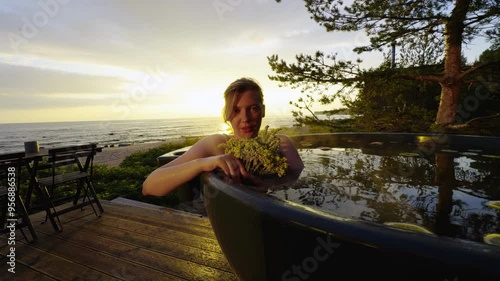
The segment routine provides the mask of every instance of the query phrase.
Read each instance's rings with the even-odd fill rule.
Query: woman
[[[235,81],[228,86],[224,94],[225,101],[224,114],[224,122],[230,122],[234,132],[233,136],[218,134],[205,137],[192,146],[189,150],[174,160],[158,168],[147,177],[143,184],[143,195],[164,196],[178,187],[196,177],[201,173],[220,169],[236,183],[240,182],[243,178],[250,181],[264,190],[270,183],[262,180],[246,171],[243,164],[231,154],[225,154],[223,148],[219,148],[218,145],[227,141],[230,137],[239,138],[257,138],[261,125],[262,119],[265,115],[265,109],[261,87],[254,80],[247,78],[242,78]],[[283,135],[277,135],[280,139],[280,150],[287,159],[288,167],[286,175],[280,179],[280,185],[295,181],[299,176],[303,168],[303,163],[296,149],[289,138]]]

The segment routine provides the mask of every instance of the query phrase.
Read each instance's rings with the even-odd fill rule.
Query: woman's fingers
[[[237,159],[240,171],[240,173],[243,177],[247,177],[250,176],[250,175],[246,169],[243,163],[238,159]]]
[[[242,162],[231,154],[223,154],[225,155],[220,155],[207,158],[204,162],[204,171],[211,171],[215,169],[220,168],[225,174],[229,176],[235,181],[240,182],[241,177],[246,177],[250,174],[246,170]]]
[[[224,154],[226,155],[221,155],[219,159],[220,160],[219,167],[229,176],[234,180],[239,182],[241,178],[241,175],[246,175],[247,173],[243,165],[240,160],[239,160],[232,155],[230,154]]]
[[[229,174],[233,180],[240,182],[240,167],[238,161],[238,160],[233,157],[233,159],[228,159],[226,160],[229,168]],[[229,158],[231,158],[230,156]]]

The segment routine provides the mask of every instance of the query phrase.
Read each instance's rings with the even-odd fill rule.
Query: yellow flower
[[[276,135],[277,130],[270,131],[267,125],[264,130],[255,138],[244,138],[240,139],[232,138],[225,143],[220,144],[218,147],[223,148],[227,154],[232,154],[243,162],[246,170],[256,176],[273,175],[277,175],[280,177],[284,175],[288,166],[286,157],[282,156],[279,148],[280,140]]]

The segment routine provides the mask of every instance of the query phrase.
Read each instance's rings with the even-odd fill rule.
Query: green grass
[[[158,167],[158,163],[157,158],[164,154],[193,144],[201,138],[189,138],[184,141],[166,144],[160,146],[143,152],[137,152],[132,154],[125,158],[123,162],[117,167],[112,167],[96,164],[94,168],[93,180],[95,188],[99,198],[107,200],[111,200],[118,197],[122,197],[161,206],[176,207],[180,202],[176,191],[175,191],[163,197],[147,196],[142,196],[142,184],[149,174]]]

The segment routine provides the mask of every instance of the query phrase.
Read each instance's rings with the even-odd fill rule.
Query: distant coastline
[[[349,115],[351,114],[349,110],[347,109],[338,109],[334,110],[328,110],[318,111],[314,111],[314,114],[319,115]]]
[[[93,121],[74,122],[76,121],[63,122],[19,123],[0,124],[0,153],[8,153],[24,150],[24,142],[38,140],[41,147],[47,148],[82,143],[96,142],[102,146],[115,147],[147,143],[156,143],[179,140],[184,137],[201,136],[217,133],[227,133],[228,126],[222,122],[222,117],[204,117],[202,118],[182,118],[139,120]],[[263,118],[263,126],[268,125],[272,128],[289,127],[293,126],[294,118],[290,116],[270,116]]]

